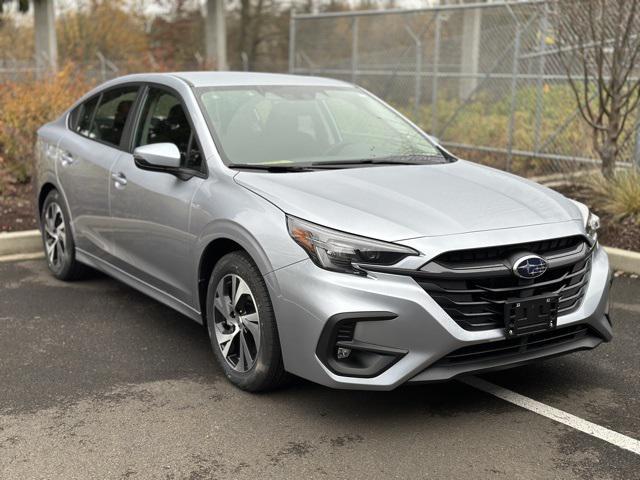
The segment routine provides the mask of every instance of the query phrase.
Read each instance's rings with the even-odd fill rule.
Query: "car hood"
[[[528,180],[501,171],[464,161],[457,161],[452,163],[433,165],[398,165],[288,173],[242,172],[235,176],[236,182],[271,202],[288,214],[335,229],[360,235],[390,241],[396,241],[427,236],[438,236],[554,223],[580,219],[580,211],[573,203],[558,193]]]

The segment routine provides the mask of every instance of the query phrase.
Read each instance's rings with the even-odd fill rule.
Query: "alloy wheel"
[[[61,207],[55,202],[51,202],[46,208],[43,225],[45,241],[45,248],[48,262],[54,269],[60,269],[64,261],[67,249],[67,243],[65,223]]]
[[[247,283],[239,276],[235,274],[228,274],[221,279],[216,288],[214,299],[214,328],[216,340],[226,362],[236,371],[243,373],[251,369],[255,363],[260,346],[260,327],[259,316],[253,294]]]

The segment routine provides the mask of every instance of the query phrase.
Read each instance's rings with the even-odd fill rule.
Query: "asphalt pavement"
[[[401,388],[391,392],[335,391],[299,379],[280,391],[258,395],[241,392],[228,384],[214,361],[203,327],[126,286],[98,273],[81,282],[61,283],[48,274],[43,260],[0,263],[0,479],[257,479],[272,478],[391,479],[500,478],[509,479],[640,479],[640,455],[456,381]],[[616,277],[613,289],[614,341],[594,349],[515,369],[485,375],[480,378],[636,440],[640,438],[640,279]]]

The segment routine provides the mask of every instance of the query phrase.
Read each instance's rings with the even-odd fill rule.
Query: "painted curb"
[[[0,256],[35,253],[43,250],[40,232],[39,230],[27,230],[29,231],[9,232],[0,232]]]
[[[614,271],[618,271],[618,270],[630,273],[640,274],[640,252],[631,251],[610,247],[604,247],[608,254],[611,267]]]
[[[39,230],[28,230],[30,231],[10,232],[0,232],[0,256],[15,256],[25,254],[33,254],[42,252],[42,242]],[[640,252],[629,251],[611,247],[604,247],[608,254],[610,263],[614,270],[619,270],[631,273],[640,274]]]

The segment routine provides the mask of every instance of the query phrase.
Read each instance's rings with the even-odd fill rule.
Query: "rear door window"
[[[115,146],[119,146],[128,119],[133,110],[133,107],[139,87],[137,86],[129,86],[109,90],[103,93],[95,113],[87,136]]]

